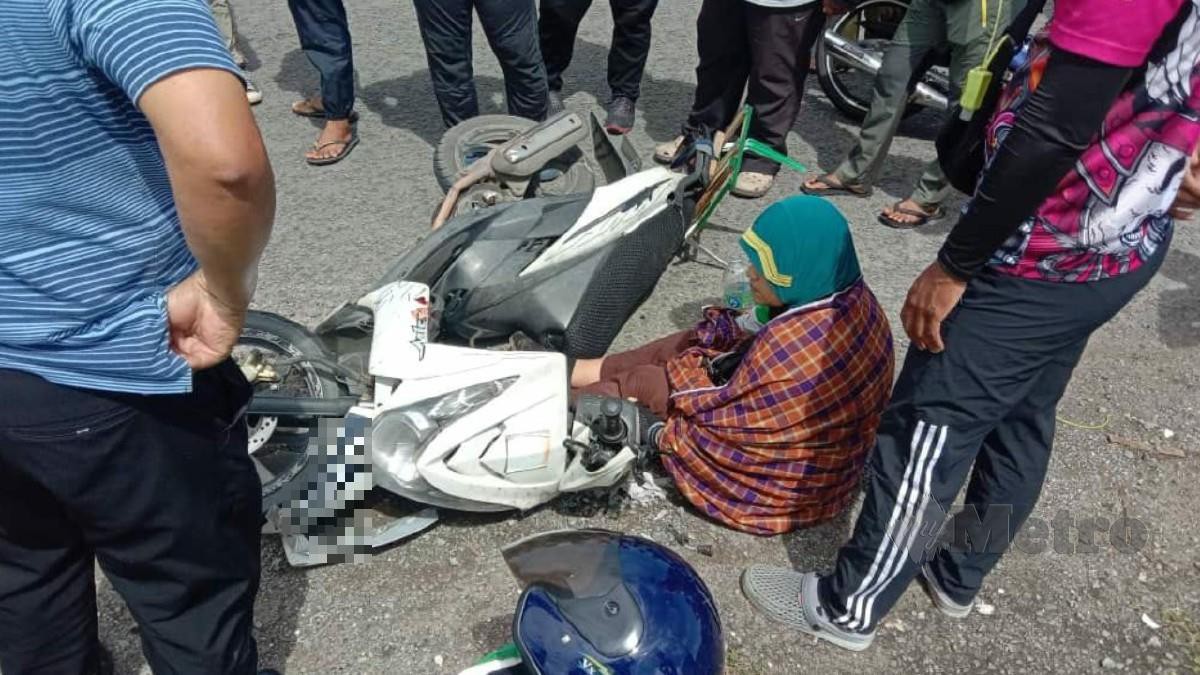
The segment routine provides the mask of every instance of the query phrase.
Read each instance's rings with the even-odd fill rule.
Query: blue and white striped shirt
[[[146,88],[173,72],[200,67],[237,71],[218,33],[205,0],[0,0],[0,367],[31,372],[53,382],[75,387],[144,394],[176,393],[191,390],[191,372],[186,362],[169,350],[164,292],[197,268],[183,237],[165,166],[151,126],[135,105]]]

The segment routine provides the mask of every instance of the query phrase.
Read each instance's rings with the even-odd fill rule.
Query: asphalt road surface
[[[570,526],[598,526],[642,534],[673,545],[672,527],[714,547],[711,557],[680,548],[710,584],[722,609],[730,674],[908,672],[1184,672],[1200,666],[1200,531],[1194,525],[1200,478],[1200,235],[1194,222],[1182,224],[1162,273],[1122,314],[1095,336],[1062,405],[1058,445],[1036,517],[1066,544],[1040,548],[1035,541],[1008,556],[989,580],[981,598],[994,610],[956,623],[935,612],[918,589],[911,589],[887,619],[872,650],[856,655],[789,633],[755,615],[737,588],[740,569],[754,561],[826,569],[852,523],[851,519],[771,539],[722,530],[672,501],[609,509],[553,504],[522,516],[450,516],[432,530],[364,562],[301,571],[287,568],[274,537],[264,537],[264,576],[256,620],[263,664],[294,674],[365,673],[427,675],[457,672],[507,639],[518,589],[501,562],[498,547],[534,532]],[[430,170],[432,149],[442,130],[412,9],[405,1],[359,0],[348,3],[358,72],[361,144],[345,162],[321,169],[304,165],[301,154],[318,132],[313,123],[288,113],[291,101],[314,90],[317,79],[300,51],[285,2],[235,2],[251,73],[267,98],[256,110],[278,177],[279,213],[274,237],[263,264],[258,306],[309,324],[365,290],[423,232],[440,193]],[[874,221],[877,210],[902,197],[932,154],[935,119],[924,113],[904,125],[874,197],[837,201],[852,221],[864,272],[899,332],[898,313],[909,283],[932,258],[949,225],[904,232],[885,229]],[[665,0],[661,3],[633,141],[648,162],[655,142],[672,138],[689,105],[694,82],[694,1]],[[719,294],[721,271],[694,263],[670,268],[650,301],[626,326],[616,347],[625,347],[691,324],[700,305]],[[791,155],[814,169],[832,169],[857,132],[824,99],[813,78],[791,140]],[[597,2],[586,19],[567,83],[568,107],[584,112],[606,99],[604,67],[611,22],[605,2]],[[101,630],[121,674],[143,669],[136,631],[119,599],[101,583]],[[738,234],[767,202],[796,192],[800,176],[785,171],[769,197],[757,202],[727,200],[705,240],[722,253],[734,252]],[[503,112],[503,79],[478,30],[474,55],[484,112]],[[1135,520],[1135,546],[1113,546],[1107,531],[1123,517]],[[1101,523],[1094,547],[1079,535]]]

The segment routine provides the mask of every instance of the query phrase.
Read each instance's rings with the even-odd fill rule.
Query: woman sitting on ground
[[[752,262],[749,271],[756,303],[770,308],[770,320],[754,333],[744,327],[755,325],[731,309],[707,308],[699,325],[628,352],[576,363],[572,373],[572,391],[635,399],[666,421],[657,441],[665,465],[686,498],[707,515],[731,527],[756,534],[778,534],[831,519],[847,507],[853,497],[882,412],[888,400],[893,376],[893,346],[887,318],[862,277],[845,217],[830,203],[817,197],[795,196],[770,205],[743,236],[740,244]]]

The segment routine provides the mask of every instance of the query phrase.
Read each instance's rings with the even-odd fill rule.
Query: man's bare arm
[[[137,103],[154,129],[166,163],[182,227],[189,246],[200,265],[207,290],[232,309],[242,310],[249,304],[257,279],[257,264],[271,232],[275,210],[274,178],[259,130],[247,104],[243,85],[233,74],[219,69],[195,69],[174,74],[148,87]]]

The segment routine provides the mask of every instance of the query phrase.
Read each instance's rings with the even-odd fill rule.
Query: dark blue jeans
[[[477,12],[490,46],[499,61],[504,74],[508,113],[540,121],[546,116],[548,97],[547,77],[538,42],[536,10],[534,0],[413,0],[426,50],[431,79],[445,125],[449,127],[479,114],[472,62],[472,10]]]
[[[181,675],[252,675],[258,671],[252,616],[260,569],[261,485],[246,450],[246,428],[240,416],[251,390],[232,361],[194,375],[192,394],[137,396],[67,388],[21,372],[0,369],[0,668],[7,675],[96,673],[99,653],[95,581],[97,561],[138,622],[145,656],[154,672]]]
[[[354,103],[354,71],[351,41],[346,13],[342,0],[287,0],[293,17],[301,46],[310,62],[320,72],[321,92],[326,118],[330,120],[342,120],[350,117]]]

